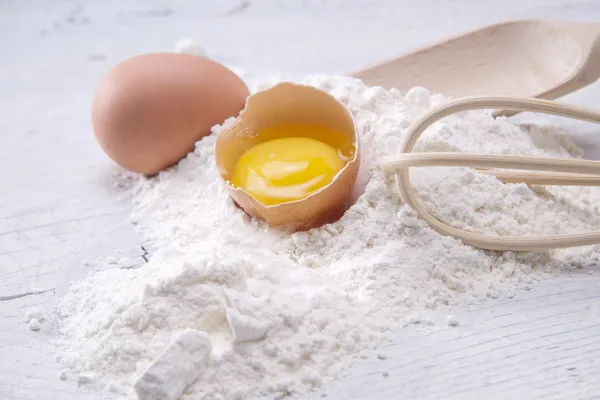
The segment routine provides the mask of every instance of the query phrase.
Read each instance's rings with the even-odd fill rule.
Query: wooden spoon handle
[[[600,78],[600,23],[582,23],[558,21],[548,21],[552,24],[570,35],[579,45],[579,58],[577,65],[572,74],[562,82],[535,95],[535,97],[549,100],[559,98],[590,85]],[[508,110],[504,109],[494,111],[494,116],[512,116],[521,110]]]
[[[394,175],[396,189],[402,201],[412,207],[418,215],[440,234],[451,236],[475,247],[491,250],[529,251],[600,244],[600,230],[584,233],[547,236],[531,236],[527,237],[509,236],[501,237],[476,233],[452,227],[429,213],[420,202],[414,189],[410,183],[409,166],[444,165],[546,171],[581,174],[585,175],[591,179],[600,179],[600,162],[587,160],[565,159],[534,157],[453,153],[411,153],[417,140],[427,128],[440,119],[455,113],[477,109],[492,109],[497,108],[521,111],[540,112],[600,123],[600,112],[586,108],[573,106],[548,100],[525,98],[499,97],[473,97],[454,100],[433,109],[411,125],[403,139],[399,149],[399,155],[386,158],[382,164],[383,170]]]

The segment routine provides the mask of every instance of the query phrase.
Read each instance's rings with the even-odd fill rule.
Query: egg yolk
[[[243,188],[257,200],[266,205],[274,205],[301,199],[331,183],[335,176],[345,165],[346,161],[335,147],[315,139],[307,137],[284,137],[266,141],[246,151],[238,160],[231,183],[236,187]]]

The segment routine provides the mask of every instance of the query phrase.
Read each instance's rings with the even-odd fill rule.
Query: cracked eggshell
[[[313,87],[288,83],[281,83],[269,89],[256,93],[248,98],[244,109],[232,124],[218,134],[215,147],[216,164],[222,178],[225,182],[234,201],[249,214],[265,221],[270,226],[284,229],[289,232],[307,230],[339,219],[351,205],[353,189],[356,181],[360,163],[360,150],[356,126],[352,115],[348,108],[329,94]],[[302,199],[270,206],[265,205],[255,199],[243,189],[233,187],[230,183],[238,160],[245,151],[261,143],[275,138],[259,134],[264,129],[271,126],[298,124],[322,126],[345,134],[355,147],[354,156],[338,173],[330,184]],[[327,138],[319,139],[327,143]]]

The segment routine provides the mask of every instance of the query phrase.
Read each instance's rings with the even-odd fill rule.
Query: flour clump
[[[92,374],[94,383],[105,385],[126,397],[134,398],[134,381],[156,361],[183,330],[204,331],[212,344],[202,372],[185,390],[182,399],[252,399],[302,396],[340,374],[350,361],[370,351],[411,315],[423,310],[494,296],[507,284],[527,283],[527,276],[549,274],[562,268],[590,266],[599,258],[592,247],[536,253],[493,252],[476,249],[432,231],[409,207],[401,205],[389,179],[377,166],[383,156],[394,154],[409,124],[444,98],[417,87],[403,96],[399,91],[367,86],[355,79],[313,75],[301,82],[325,90],[347,105],[355,117],[364,161],[359,176],[360,197],[338,222],[288,236],[250,218],[234,205],[215,167],[214,136],[233,120],[213,128],[213,135],[203,138],[185,159],[152,179],[134,177],[131,191],[133,210],[131,217],[153,253],[148,263],[136,268],[110,267],[74,284],[60,306],[62,339],[57,348],[62,366],[72,374]],[[584,211],[600,204],[600,189],[555,187],[537,191],[525,185],[508,185],[468,168],[414,168],[411,177],[422,203],[435,215],[456,227],[499,235],[522,235],[582,232],[600,224],[599,215]],[[532,137],[530,130],[480,110],[452,116],[433,125],[417,144],[416,151],[450,151],[578,157],[578,150],[552,128],[537,129]],[[259,87],[270,87],[278,82],[266,80]]]

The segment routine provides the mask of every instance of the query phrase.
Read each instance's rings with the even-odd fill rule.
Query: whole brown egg
[[[249,90],[240,78],[224,66],[212,60],[194,55],[171,53],[156,53],[137,56],[117,65],[107,74],[96,91],[92,108],[92,123],[95,134],[102,148],[116,163],[129,170],[150,176],[176,163],[194,148],[194,143],[210,133],[210,128],[239,113],[244,107]]]

